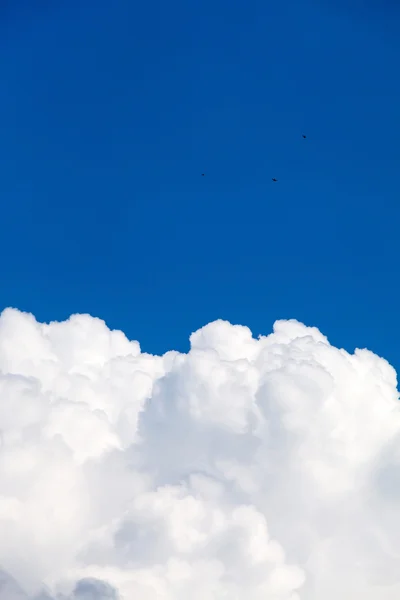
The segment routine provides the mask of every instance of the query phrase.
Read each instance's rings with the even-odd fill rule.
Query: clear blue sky
[[[262,0],[224,0],[135,2],[131,0],[11,0],[0,7],[1,222],[0,237],[1,258],[0,309],[10,305],[34,313],[39,320],[63,319],[75,312],[89,312],[140,341],[144,350],[157,353],[173,348],[186,350],[190,332],[218,317],[250,326],[255,334],[269,332],[275,318],[295,318],[320,328],[334,343],[344,347],[367,346],[400,367],[399,327],[400,185],[400,11],[392,1],[297,0],[273,2]]]

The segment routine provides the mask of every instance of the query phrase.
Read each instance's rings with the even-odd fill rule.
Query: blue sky
[[[139,340],[144,350],[157,353],[173,348],[187,350],[189,333],[213,319],[222,318],[250,326],[255,334],[268,333],[277,318],[295,318],[320,328],[335,344],[350,348],[367,346],[400,367],[398,295],[400,167],[400,41],[398,34],[400,11],[393,2],[360,2],[295,0],[270,3],[265,0],[139,3],[126,0],[13,1],[0,8],[1,221],[0,226],[1,271],[0,305],[32,311],[39,320],[63,319],[75,312],[88,312]]]

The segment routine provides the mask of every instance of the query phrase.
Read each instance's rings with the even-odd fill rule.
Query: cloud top
[[[191,335],[188,355],[170,351],[161,357],[142,353],[138,342],[128,340],[121,331],[110,331],[104,322],[88,315],[74,315],[63,323],[39,324],[32,315],[7,308],[0,317],[0,600],[246,600],[397,600],[400,596],[400,418],[396,373],[385,360],[364,349],[350,354],[333,346],[318,330],[293,320],[276,322],[272,334],[255,338],[247,327],[216,320]]]

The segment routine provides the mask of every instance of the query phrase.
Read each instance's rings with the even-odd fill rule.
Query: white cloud
[[[128,341],[122,332],[110,331],[101,320],[78,314],[63,323],[40,324],[33,316],[7,308],[0,317],[0,600],[307,600],[397,600],[400,596],[400,419],[396,373],[386,361],[363,349],[351,355],[332,346],[318,330],[294,321],[277,321],[272,334],[255,340],[248,328],[217,320],[191,335],[191,350],[186,356],[172,351],[161,357],[141,353],[139,343]]]

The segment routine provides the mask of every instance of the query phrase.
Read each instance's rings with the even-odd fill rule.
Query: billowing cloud
[[[351,354],[331,346],[323,334],[296,321],[277,321],[271,334],[255,340],[248,328],[217,320],[192,334],[189,354],[170,352],[158,357],[142,353],[139,344],[88,315],[75,315],[63,323],[40,324],[31,315],[7,308],[0,317],[0,600],[281,600],[397,600],[400,596],[400,418],[396,373],[385,360],[364,349]]]

